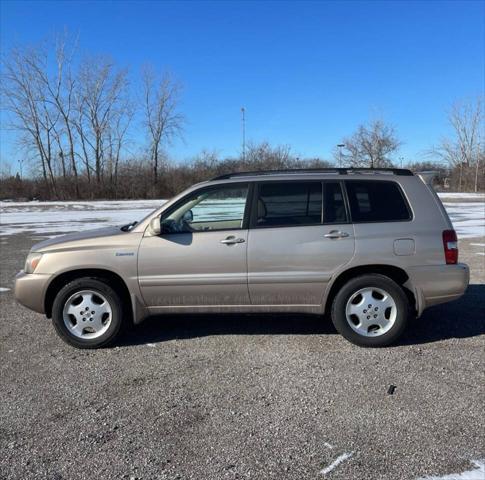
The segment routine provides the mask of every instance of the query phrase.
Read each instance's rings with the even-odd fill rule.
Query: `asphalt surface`
[[[374,350],[355,347],[337,335],[329,321],[307,316],[177,316],[154,318],[139,326],[116,347],[95,351],[80,351],[69,347],[56,337],[49,320],[16,304],[11,291],[0,294],[0,478],[11,479],[299,479],[414,479],[427,475],[441,475],[473,469],[471,461],[485,458],[484,419],[485,257],[476,254],[484,247],[470,245],[484,239],[461,241],[461,259],[472,265],[472,283],[462,300],[430,309],[411,325],[399,346]],[[21,267],[33,240],[27,234],[0,238],[0,287],[13,288],[13,277]]]

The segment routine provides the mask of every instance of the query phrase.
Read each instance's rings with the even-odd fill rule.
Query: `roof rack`
[[[220,175],[211,179],[211,181],[229,179],[234,177],[251,176],[276,175],[298,174],[315,173],[313,174],[326,173],[333,173],[341,175],[365,173],[366,174],[370,173],[379,174],[391,174],[401,176],[414,176],[413,172],[408,169],[386,168],[311,168],[307,169],[294,169],[278,170],[256,171],[237,172]]]

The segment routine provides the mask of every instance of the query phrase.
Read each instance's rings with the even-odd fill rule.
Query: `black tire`
[[[110,287],[104,279],[91,277],[83,277],[74,280],[63,287],[57,294],[54,300],[52,310],[52,320],[55,330],[62,340],[70,345],[80,349],[93,349],[102,347],[111,343],[116,339],[120,332],[124,323],[123,314],[123,303],[118,294],[114,289]],[[111,309],[109,328],[100,336],[96,338],[81,338],[71,333],[64,322],[63,313],[64,307],[68,299],[72,297],[74,294],[84,290],[89,290],[103,295],[108,302]]]
[[[332,303],[331,316],[334,326],[341,335],[352,343],[364,347],[384,347],[395,343],[405,330],[410,314],[410,307],[408,299],[405,293],[401,287],[389,277],[379,274],[367,274],[355,278],[347,282],[336,295]],[[369,287],[374,287],[385,291],[391,296],[395,303],[397,311],[396,317],[392,326],[388,331],[377,336],[366,336],[355,331],[350,325],[347,319],[346,310],[347,303],[352,296],[360,290]]]

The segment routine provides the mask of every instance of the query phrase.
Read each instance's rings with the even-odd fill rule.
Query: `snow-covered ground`
[[[467,202],[449,202],[445,200],[443,203],[448,213],[459,238],[476,238],[485,236],[485,201]]]
[[[472,200],[478,200],[485,201],[485,193],[474,193],[452,192],[441,192],[437,194],[439,195],[439,197],[443,199],[451,199]]]
[[[485,479],[485,460],[479,460],[477,461],[472,461],[474,468],[470,470],[460,473],[451,474],[440,476],[430,476],[422,477],[417,480],[481,480]]]
[[[444,205],[452,221],[459,238],[476,238],[485,236],[485,193],[468,193],[446,192],[442,192],[438,194]]]
[[[165,200],[131,200],[125,201],[39,202],[0,202],[0,236],[7,236],[26,232],[33,235],[44,236],[52,236],[75,231],[85,230],[107,226],[122,225],[141,219],[163,204]],[[439,194],[460,238],[476,238],[485,237],[485,194],[461,193],[451,193]]]
[[[51,202],[0,202],[0,236],[12,235],[26,232],[43,236],[50,236],[108,226],[121,225],[140,220],[165,202],[164,200],[132,200],[128,201],[98,201],[64,202],[55,201]]]

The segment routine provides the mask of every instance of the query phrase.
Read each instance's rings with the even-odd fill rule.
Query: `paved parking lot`
[[[20,479],[88,479],[99,478],[178,479],[410,479],[479,470],[472,462],[485,459],[483,400],[484,389],[485,277],[482,237],[460,241],[461,258],[472,266],[472,281],[466,295],[457,302],[433,308],[412,324],[399,346],[377,350],[357,348],[338,336],[328,320],[302,316],[183,316],[151,319],[138,327],[118,347],[96,351],[81,351],[70,348],[57,338],[49,321],[15,303],[11,290],[0,293],[0,478]],[[14,278],[34,240],[25,233],[0,238],[0,287],[12,289]]]

